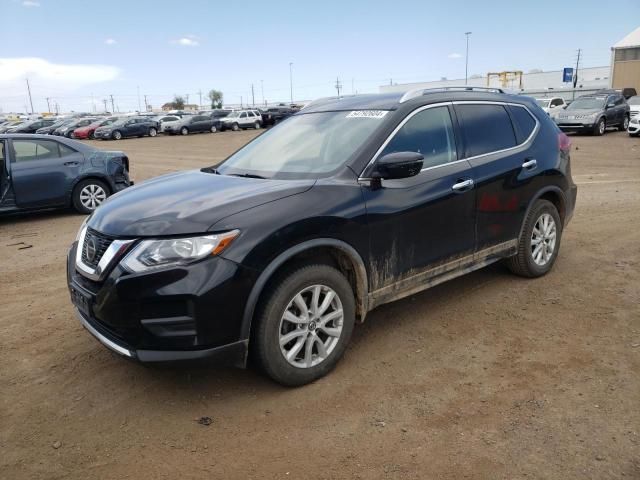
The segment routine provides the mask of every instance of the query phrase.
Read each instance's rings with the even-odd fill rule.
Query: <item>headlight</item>
[[[633,124],[640,124],[640,118],[634,118],[630,120],[630,123]]]
[[[183,265],[191,263],[211,255],[218,255],[240,234],[239,229],[228,232],[204,236],[158,240],[142,240],[124,259],[121,264],[130,272],[141,272],[173,265]]]

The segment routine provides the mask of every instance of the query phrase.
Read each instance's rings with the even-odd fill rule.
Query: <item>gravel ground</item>
[[[605,137],[573,137],[572,167],[579,190],[576,214],[563,237],[560,255],[552,273],[542,279],[526,280],[512,276],[498,264],[376,310],[356,330],[345,358],[329,377],[299,389],[283,389],[253,371],[210,367],[145,367],[121,359],[97,343],[76,321],[69,301],[65,278],[65,254],[83,218],[69,211],[0,218],[0,479],[222,478],[503,479],[599,479],[640,478],[640,140],[610,131]],[[104,149],[123,149],[130,155],[133,177],[138,181],[172,171],[215,164],[256,134],[248,131],[92,143]],[[210,426],[197,421],[210,416]]]

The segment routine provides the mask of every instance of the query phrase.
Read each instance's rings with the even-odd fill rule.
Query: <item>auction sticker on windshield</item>
[[[360,111],[351,111],[345,118],[382,118],[389,112],[382,110],[362,110]]]

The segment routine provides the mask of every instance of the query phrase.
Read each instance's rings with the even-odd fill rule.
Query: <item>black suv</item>
[[[264,372],[285,385],[302,385],[328,373],[344,353],[356,321],[363,321],[369,310],[503,259],[517,275],[536,278],[549,272],[558,256],[562,232],[573,214],[577,191],[570,174],[570,140],[531,98],[477,89],[449,89],[325,99],[314,103],[244,146],[218,166],[152,179],[108,200],[84,223],[68,255],[68,274],[71,297],[83,325],[106,346],[124,356],[144,362],[221,357],[244,366],[249,350]]]
[[[54,125],[58,121],[55,119],[40,119],[26,122],[22,124],[17,127],[12,129],[10,133],[27,133],[31,134],[36,133],[36,131],[42,128],[46,128]]]
[[[288,107],[284,107],[273,107],[265,110],[261,109],[262,119],[262,126],[267,127],[272,126],[282,121],[297,112],[295,110]]]

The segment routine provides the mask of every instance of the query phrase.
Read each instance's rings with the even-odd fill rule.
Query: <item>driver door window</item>
[[[424,156],[423,169],[434,167],[452,162],[457,160],[457,156],[453,125],[451,119],[448,107],[436,107],[427,109],[417,113],[406,122],[381,152],[380,157],[392,152],[415,152],[420,153]]]

